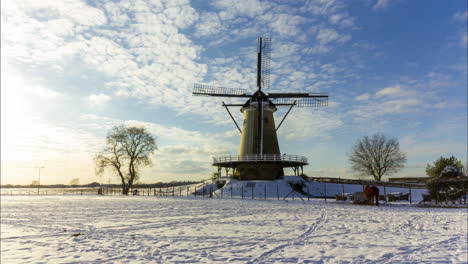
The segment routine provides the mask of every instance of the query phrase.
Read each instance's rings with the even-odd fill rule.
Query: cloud
[[[213,35],[219,33],[223,28],[223,27],[222,23],[217,14],[218,13],[211,12],[207,12],[200,15],[200,20],[196,25],[196,30],[195,34],[198,36],[204,36]]]
[[[303,53],[310,54],[322,54],[327,53],[333,49],[335,44],[343,44],[351,39],[351,35],[347,34],[341,34],[334,29],[330,28],[320,28],[316,36],[318,43],[311,47],[305,49]]]
[[[421,106],[423,105],[423,102],[417,99],[395,99],[397,100],[379,101],[372,101],[365,105],[358,105],[354,107],[355,108],[348,113],[355,119],[358,120],[367,120],[381,116],[387,114],[404,113],[412,111],[416,111],[421,110]]]
[[[393,85],[395,86],[390,86],[382,89],[376,92],[376,96],[377,98],[385,96],[399,96],[403,93],[402,92],[400,85]]]
[[[301,11],[309,12],[316,16],[328,16],[338,12],[340,10],[344,7],[343,3],[338,0],[320,1],[322,0],[316,0],[312,1],[307,1],[307,2],[302,8],[301,6]]]
[[[333,49],[332,48],[331,46],[328,46],[320,44],[319,45],[315,45],[315,46],[304,49],[303,53],[304,52],[306,54],[324,54],[329,52]]]
[[[389,6],[392,1],[393,0],[377,0],[377,2],[373,7],[374,10],[385,9],[389,7]]]
[[[314,79],[312,74],[304,78],[298,78],[302,73],[306,73],[307,61],[303,61],[300,51],[307,53],[321,54],[329,52],[335,44],[342,44],[352,37],[324,24],[315,45],[309,46],[308,38],[315,38],[315,34],[310,36],[299,34],[304,26],[317,25],[316,21],[309,16],[311,12],[324,16],[327,22],[329,16],[336,15],[331,21],[339,28],[353,19],[344,11],[344,5],[338,1],[312,1],[304,8],[291,9],[287,4],[253,1],[240,1],[220,0],[214,2],[210,12],[199,13],[186,1],[142,1],[134,5],[123,2],[96,3],[93,7],[81,1],[69,5],[81,9],[80,13],[69,14],[65,11],[69,2],[62,5],[51,1],[40,4],[25,1],[23,9],[21,4],[13,2],[13,7],[2,11],[8,18],[5,28],[6,43],[9,48],[8,58],[16,63],[46,67],[54,65],[61,70],[79,64],[103,76],[105,91],[123,97],[133,97],[145,103],[168,106],[175,112],[197,114],[209,122],[226,124],[225,114],[219,110],[220,101],[212,98],[195,98],[191,96],[193,84],[206,80],[216,85],[248,88],[255,85],[255,44],[249,40],[249,54],[240,54],[228,65],[220,65],[214,60],[204,64],[211,52],[190,38],[189,32],[192,28],[198,39],[211,40],[219,45],[229,45],[229,41],[240,40],[244,38],[254,39],[259,33],[272,33],[276,36],[273,50],[275,58],[272,65],[295,72],[291,77],[295,80],[290,89],[303,88],[308,81]],[[293,81],[286,74],[277,79],[278,83]],[[100,95],[100,91],[91,90],[83,91],[88,94]],[[295,43],[291,42],[290,36],[295,36]],[[97,102],[98,98],[88,98]]]
[[[282,126],[278,131],[279,136],[283,136],[288,140],[305,140],[315,138],[327,138],[330,132],[343,126],[343,122],[339,115],[329,113],[319,110],[315,111],[305,108],[299,108],[297,109],[293,109],[293,112],[289,115],[282,125]]]
[[[382,88],[376,91],[374,96],[370,95],[368,96],[373,99],[366,101],[366,104],[361,103],[352,106],[348,113],[350,117],[356,120],[364,120],[385,121],[382,116],[388,114],[396,114],[424,112],[452,108],[452,109],[461,108],[466,108],[466,102],[446,96],[443,92],[449,89],[457,89],[461,84],[455,81],[451,75],[444,72],[435,71],[431,71],[416,78],[400,77],[399,82],[401,83]],[[359,101],[360,96],[354,98]]]
[[[112,97],[101,93],[102,94],[92,94],[87,97],[88,100],[91,104],[96,105],[100,105],[104,104],[108,102],[112,99]]]
[[[468,21],[468,10],[464,11],[464,12],[462,11],[458,12],[453,15],[453,19],[457,21],[462,21],[466,22],[467,19]]]
[[[337,31],[333,29],[329,29],[325,28],[326,29],[320,29],[317,35],[317,41],[318,39],[320,43],[325,44],[337,40],[339,37],[339,35]]]
[[[443,156],[447,156],[456,155],[454,156],[464,155],[466,152],[466,144],[460,143],[454,143],[447,140],[442,141],[420,142],[416,141],[408,142],[403,139],[400,145],[402,150],[407,154],[408,159],[417,160],[426,160],[429,164],[433,158]]]
[[[354,26],[354,18],[350,17],[349,16],[347,13],[341,12],[343,13],[338,13],[334,14],[329,17],[329,22],[333,25],[338,25],[344,28],[353,28]]]
[[[2,33],[2,44],[8,47],[8,53],[2,53],[6,58],[27,63],[29,65],[35,65],[43,63],[49,63],[53,61],[60,62],[67,56],[75,55],[78,50],[76,39],[76,35],[92,28],[104,25],[107,21],[103,11],[87,5],[84,1],[10,1],[2,5]]]
[[[355,97],[355,100],[358,101],[365,101],[369,99],[370,97],[370,95],[366,93]]]
[[[217,8],[222,10],[219,15],[224,19],[232,19],[238,16],[242,16],[253,17],[262,14],[263,10],[261,1],[256,0],[215,0],[213,5]]]
[[[9,53],[2,52],[12,63],[48,67],[53,65],[61,69],[79,63],[92,68],[99,73],[103,73],[108,81],[105,85],[119,95],[135,97],[159,105],[168,103],[176,108],[181,105],[180,111],[185,111],[186,104],[170,104],[172,102],[188,101],[192,85],[206,72],[206,66],[195,62],[201,48],[195,45],[184,35],[179,32],[192,24],[199,18],[197,12],[185,2],[168,1],[158,4],[144,3],[128,6],[124,3],[115,4],[110,3],[95,7],[87,6],[81,2],[58,4],[53,1],[38,4],[34,1],[23,3],[25,8],[20,8],[20,3],[14,2],[1,12],[8,18],[2,27],[9,34],[2,34],[2,40],[8,47]],[[45,19],[39,19],[37,15],[44,13]],[[72,11],[64,12],[69,6]],[[109,14],[108,18],[103,14]]]
[[[269,21],[269,24],[272,29],[281,36],[294,36],[300,34],[301,30],[300,25],[306,22],[306,18],[300,16],[285,14],[269,14],[272,16],[268,18],[264,17],[263,18]]]

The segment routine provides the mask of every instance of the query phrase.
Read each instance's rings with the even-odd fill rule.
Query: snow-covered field
[[[466,208],[423,208],[406,205],[363,206],[347,203],[314,199],[303,202],[299,200],[265,200],[217,199],[186,197],[122,196],[1,196],[1,263],[227,263],[457,263],[467,263],[467,221],[468,213]]]

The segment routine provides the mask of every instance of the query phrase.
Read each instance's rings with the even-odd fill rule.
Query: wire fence
[[[307,184],[291,184],[290,188],[286,188],[274,183],[248,182],[236,185],[224,185],[224,182],[206,180],[200,183],[187,185],[166,187],[140,187],[130,189],[129,195],[148,196],[175,197],[193,197],[216,198],[246,199],[255,200],[298,200],[307,201],[313,199],[317,199],[341,201],[356,201],[361,200],[365,202],[364,190],[364,186],[373,183],[377,185],[375,181],[366,181],[339,179],[334,178],[332,179],[322,178],[318,181],[313,178],[307,178]],[[82,188],[1,188],[1,195],[97,195],[118,196],[122,196],[122,188],[114,186],[100,186],[102,187]],[[387,202],[402,201],[406,201],[411,204],[418,203],[430,202],[426,193],[425,186],[410,184],[406,184],[384,183],[380,182],[380,194],[379,199]],[[464,189],[466,195],[456,203],[466,205],[467,203],[467,193]]]
[[[45,187],[39,188],[1,188],[1,195],[83,195],[98,194],[99,187],[95,187],[73,188],[74,187],[66,188],[47,188]]]

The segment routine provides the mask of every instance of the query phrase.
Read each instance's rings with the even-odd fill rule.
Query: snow
[[[281,185],[281,192],[287,193],[287,186],[272,182],[257,182],[255,195],[261,196],[262,184],[271,184],[271,200],[187,197],[68,195],[30,196],[1,196],[1,263],[199,263],[369,263],[414,263],[418,262],[435,263],[467,263],[467,219],[468,213],[466,208],[424,208],[406,205],[385,204],[379,207],[364,206],[330,199],[290,200],[276,200],[276,185]],[[227,184],[224,189],[237,185],[247,183],[234,181]],[[330,184],[326,191],[335,189]],[[335,186],[340,192],[342,186]]]

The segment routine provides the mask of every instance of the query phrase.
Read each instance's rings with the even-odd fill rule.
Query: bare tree
[[[106,138],[106,146],[103,151],[97,154],[95,158],[96,164],[96,175],[102,175],[107,167],[108,168],[117,174],[115,175],[120,178],[122,186],[122,192],[124,195],[128,195],[130,189],[134,183],[138,180],[139,174],[138,169],[143,165],[151,165],[150,155],[157,149],[155,138],[142,127],[137,127],[115,126],[111,131]]]
[[[375,134],[371,137],[365,136],[358,140],[354,146],[351,154],[347,154],[352,165],[352,170],[364,176],[372,176],[376,180],[380,181],[385,174],[395,173],[404,167],[404,163],[406,162],[406,155],[400,151],[399,142],[394,138],[387,138],[381,134]]]

